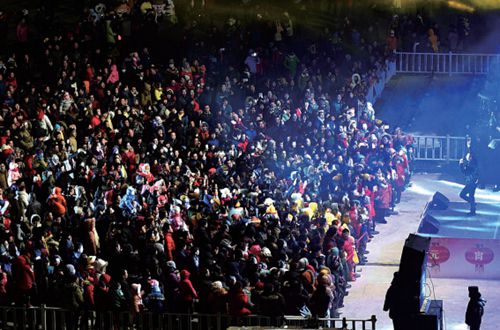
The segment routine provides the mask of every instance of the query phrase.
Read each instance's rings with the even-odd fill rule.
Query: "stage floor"
[[[419,231],[420,234],[424,234],[431,237],[445,237],[460,238],[483,239],[500,239],[500,203],[477,203],[477,211],[475,216],[468,216],[469,208],[469,204],[465,202],[450,202],[449,207],[445,210],[429,210],[428,214],[435,218],[439,223],[439,231],[435,234],[423,231]]]

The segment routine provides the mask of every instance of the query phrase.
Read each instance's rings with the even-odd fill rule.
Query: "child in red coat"
[[[190,274],[188,270],[181,270],[180,275],[181,280],[180,282],[181,312],[184,313],[188,313],[188,314],[192,313],[193,307],[193,303],[195,299],[199,299],[197,293],[192,284],[190,280]]]

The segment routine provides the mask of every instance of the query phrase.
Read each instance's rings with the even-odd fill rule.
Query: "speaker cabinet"
[[[402,253],[399,270],[401,282],[406,292],[410,295],[409,299],[416,299],[413,303],[409,304],[412,313],[418,313],[424,301],[425,295],[425,280],[426,274],[427,254],[430,243],[430,238],[416,235],[410,234],[405,243]]]
[[[424,214],[423,220],[422,218],[418,231],[418,232],[424,234],[437,234],[439,231],[440,224],[438,220],[437,220],[432,216],[428,214]]]
[[[449,200],[446,196],[439,192],[436,192],[433,197],[430,203],[429,208],[433,210],[444,210],[448,208],[449,204]]]

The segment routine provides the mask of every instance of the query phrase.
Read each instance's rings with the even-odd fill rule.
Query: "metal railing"
[[[380,96],[381,96],[384,89],[386,85],[396,73],[396,61],[387,59],[384,66],[383,66],[375,73],[376,79],[369,84],[365,95],[366,101],[371,102],[373,105]]]
[[[465,153],[466,147],[466,142],[464,137],[444,136],[420,136],[413,136],[414,140],[415,154],[415,160],[436,161],[457,161],[461,159]]]
[[[304,328],[321,328],[349,330],[372,330],[376,329],[376,322],[377,320],[375,315],[372,315],[370,319],[348,319],[344,318],[340,319],[330,318],[321,318],[314,320],[306,318],[299,316],[285,316],[285,323],[288,328],[293,328],[297,329]]]
[[[488,74],[493,65],[497,66],[500,62],[500,54],[479,54],[447,53],[423,53],[401,52],[396,52],[396,73],[423,73],[427,74],[431,73],[440,74]]]
[[[347,330],[375,330],[377,318],[373,315],[370,319],[322,318],[314,319],[297,316],[271,317],[256,315],[243,316],[239,317],[219,314],[179,314],[143,312],[135,315],[128,312],[121,312],[69,311],[65,309],[43,306],[30,308],[9,306],[0,306],[0,329],[6,330],[21,329],[43,330],[108,329],[122,330],[136,329],[140,330],[144,329],[153,330],[159,329],[180,330],[225,330],[229,328],[234,329],[249,327],[254,328],[285,327],[289,329],[314,328],[329,328]]]

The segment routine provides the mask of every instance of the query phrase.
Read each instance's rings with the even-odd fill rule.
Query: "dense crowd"
[[[143,311],[185,313],[219,313],[240,316],[252,314],[269,315],[336,316],[350,285],[357,278],[356,265],[365,263],[366,243],[376,234],[375,223],[383,223],[398,202],[410,176],[411,137],[375,118],[374,106],[364,98],[390,62],[390,43],[361,35],[346,17],[343,30],[305,46],[299,40],[292,16],[285,12],[277,22],[249,26],[228,19],[224,29],[191,27],[186,33],[191,46],[188,53],[178,59],[155,57],[146,45],[136,48],[138,35],[150,25],[131,26],[115,12],[95,16],[95,11],[81,20],[76,30],[64,33],[48,33],[37,43],[30,42],[25,16],[19,21],[17,50],[0,61],[1,138],[0,171],[0,304],[24,306],[52,305],[89,316],[88,311],[129,311],[131,323]],[[132,22],[147,22],[149,8],[128,8],[123,15],[138,15]]]

